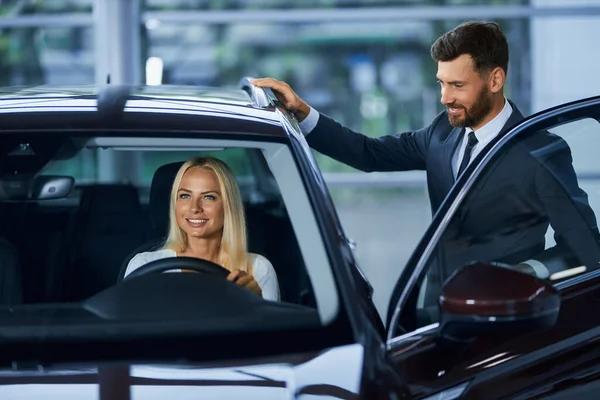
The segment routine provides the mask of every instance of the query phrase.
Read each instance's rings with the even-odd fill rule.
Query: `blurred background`
[[[600,0],[160,0],[0,0],[0,85],[63,85],[104,83],[116,64],[121,71],[110,77],[115,82],[128,78],[153,85],[164,84],[236,86],[241,76],[271,76],[288,82],[309,104],[354,129],[373,136],[418,129],[428,124],[441,109],[435,74],[437,66],[428,55],[431,44],[442,34],[465,20],[492,20],[501,24],[511,48],[506,95],[527,115],[564,102],[600,94],[599,64]],[[431,219],[423,172],[365,174],[316,153],[347,234],[356,241],[359,263],[375,288],[375,302],[382,316],[386,312],[391,289]],[[92,155],[83,155],[77,171],[68,171],[78,179],[97,179],[103,162]],[[146,177],[149,182],[153,169],[149,168]]]

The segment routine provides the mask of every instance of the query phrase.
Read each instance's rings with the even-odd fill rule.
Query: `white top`
[[[274,269],[271,263],[263,256],[249,252],[249,259],[252,265],[253,276],[262,290],[262,297],[267,300],[280,301],[280,295],[277,277]],[[177,257],[177,253],[173,250],[169,249],[163,249],[155,251],[139,253],[132,258],[128,264],[124,276],[126,276],[135,270],[148,263],[156,260],[173,257]],[[181,271],[174,268],[173,272]]]
[[[505,98],[505,103],[503,108],[499,114],[493,119],[477,130],[475,133],[478,143],[473,147],[469,163],[473,160],[478,153],[495,137],[498,135],[512,114],[512,108],[509,102]],[[452,166],[454,177],[456,178],[459,167],[464,155],[465,150],[468,143],[468,136],[472,129],[468,127],[465,130],[463,138],[452,158]]]

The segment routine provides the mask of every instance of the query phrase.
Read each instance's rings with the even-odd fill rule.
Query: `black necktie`
[[[478,142],[474,131],[470,131],[468,135],[468,140],[467,145],[465,149],[464,155],[457,174],[457,179],[466,168],[469,163],[471,156],[472,151],[474,147]]]

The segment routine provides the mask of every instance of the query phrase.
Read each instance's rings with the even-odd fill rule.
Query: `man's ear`
[[[506,76],[505,71],[500,67],[496,67],[490,72],[489,79],[489,85],[490,89],[494,94],[502,91],[505,82]]]

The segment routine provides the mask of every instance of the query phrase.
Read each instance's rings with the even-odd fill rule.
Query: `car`
[[[102,86],[7,88],[0,93],[1,162],[0,167],[2,290],[0,301],[0,397],[82,399],[242,398],[441,399],[595,398],[600,386],[600,318],[594,308],[600,299],[600,270],[593,264],[578,265],[578,249],[560,249],[554,261],[565,268],[546,278],[493,259],[457,258],[438,293],[428,293],[428,281],[461,228],[460,221],[479,194],[481,185],[494,180],[508,151],[539,132],[551,131],[570,145],[580,186],[587,192],[593,210],[599,205],[595,153],[600,135],[600,97],[578,100],[535,114],[491,142],[453,186],[406,265],[391,296],[385,324],[372,302],[373,288],[357,263],[352,241],[345,235],[325,181],[295,118],[285,110],[270,91],[254,87],[246,77],[235,88],[176,86]],[[277,273],[282,301],[264,300],[214,273],[188,274],[159,273],[186,266],[176,256],[140,273],[125,277],[125,268],[133,256],[163,243],[168,223],[169,192],[177,170],[188,157],[208,154],[226,161],[234,171],[243,196],[250,250],[268,258]],[[530,224],[549,225],[531,213],[501,229],[464,237],[451,251],[493,249],[494,237]],[[483,203],[492,205],[514,188],[501,188]],[[591,227],[585,249],[598,245]],[[582,200],[566,196],[565,208]],[[545,157],[558,150],[544,147]],[[544,159],[532,152],[532,161]]]

